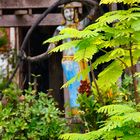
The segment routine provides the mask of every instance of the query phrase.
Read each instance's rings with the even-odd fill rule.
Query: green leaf
[[[110,87],[111,87],[111,85],[116,83],[118,79],[121,75],[123,71],[124,68],[119,65],[121,64],[117,61],[115,61],[113,62],[101,72],[98,76],[98,80],[97,82],[100,87],[100,88],[107,89]]]
[[[57,35],[59,36],[55,36],[51,38],[50,38],[43,42],[43,44],[50,43],[54,43],[64,39],[66,39],[70,37],[69,35]]]
[[[121,3],[121,2],[125,4],[129,4],[140,3],[140,0],[101,0],[100,3],[101,4],[106,4],[117,3]]]
[[[121,48],[117,48],[115,49],[111,52],[110,57],[112,57],[116,56],[116,57],[120,56],[124,56],[125,54],[125,50]]]
[[[85,60],[86,61],[91,60],[93,55],[98,52],[98,47],[94,44],[94,40],[91,38],[86,38],[88,39],[84,39],[80,42],[79,43],[77,47],[77,49],[78,49],[74,55],[74,60],[77,61]]]
[[[135,31],[137,32],[134,32],[132,36],[134,38],[134,42],[135,40],[139,42],[140,40],[140,31]],[[140,45],[140,44],[139,43],[139,45]]]
[[[67,42],[60,45],[50,51],[49,53],[56,52],[60,51],[61,52],[64,50],[66,50],[76,46],[79,44],[80,40],[72,40],[74,41]]]
[[[71,84],[77,80],[80,81],[80,79],[86,79],[88,74],[89,74],[90,70],[90,69],[91,68],[87,67],[85,69],[81,71],[75,76],[65,83],[61,88],[63,88],[67,87]]]
[[[134,29],[136,31],[140,31],[140,19],[139,19],[135,21],[134,20],[131,26],[133,30]]]
[[[127,105],[123,104],[119,104],[115,105],[116,104],[112,105],[114,104],[110,105],[109,105],[101,107],[98,111],[100,113],[108,114],[109,116],[116,115],[120,115],[125,113],[129,113],[132,112],[132,113],[136,111],[135,109]]]

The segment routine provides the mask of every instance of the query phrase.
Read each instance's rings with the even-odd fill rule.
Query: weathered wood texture
[[[31,26],[39,17],[41,13],[40,11],[45,10],[43,9],[51,7],[57,0],[0,0],[0,27],[16,27],[27,26]],[[45,18],[39,25],[40,26],[44,26],[49,25],[53,26],[62,24],[63,19],[64,20],[62,15],[60,14],[62,13],[53,13],[55,14],[50,14],[46,17]],[[75,1],[75,5],[79,7],[80,7],[79,3],[76,3]],[[33,14],[33,10],[37,9],[35,10],[38,10],[34,13]]]
[[[0,9],[17,9],[32,8],[45,8],[49,7],[58,0],[0,0]]]
[[[0,17],[0,27],[14,27],[19,26],[17,27],[24,26],[30,26],[37,20],[40,15],[41,14],[35,14],[33,15],[25,15],[21,16],[11,15],[4,15]],[[43,26],[52,25],[53,26],[62,24],[63,19],[64,21],[62,14],[49,14],[48,16],[43,19],[43,20],[39,25],[39,26]]]
[[[19,9],[34,8],[47,8],[51,6],[51,5],[57,1],[58,0],[0,0],[0,9]],[[78,5],[80,4],[75,2],[75,5],[79,6],[78,7],[82,5]]]

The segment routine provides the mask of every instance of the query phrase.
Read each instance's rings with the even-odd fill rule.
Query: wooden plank
[[[26,26],[30,26],[39,18],[40,14],[36,14],[32,15],[25,15],[21,16],[11,15],[4,15],[0,17],[0,27],[15,27]],[[63,20],[64,20],[62,14],[49,14],[48,16],[44,18],[44,20],[38,25],[43,26],[49,26],[47,25],[51,26],[50,25],[52,26],[61,25]]]
[[[59,0],[0,0],[0,9],[21,9],[36,8],[47,8],[51,6],[53,4]],[[81,4],[77,2],[73,2],[75,6],[80,7],[81,7]]]
[[[0,0],[0,9],[17,9],[32,8],[45,8],[50,7],[53,3],[57,1],[58,0]]]

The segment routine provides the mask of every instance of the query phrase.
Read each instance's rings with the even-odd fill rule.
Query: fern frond
[[[44,41],[43,44],[50,43],[54,43],[65,39],[69,38],[69,35],[63,34],[65,35],[61,35],[55,36]]]
[[[61,35],[66,34],[72,36],[70,35],[78,36],[80,31],[78,29],[66,27],[67,28],[62,29],[60,32]]]
[[[135,30],[136,31],[140,31],[140,19],[133,21],[132,25],[131,23],[131,28]]]
[[[125,23],[129,24],[127,23],[129,22],[133,23],[132,22],[131,20],[135,20],[134,21],[138,19],[140,17],[140,13],[139,11],[137,12],[133,10],[136,10],[137,9],[132,9],[134,8],[127,10],[122,10],[112,11],[105,14],[97,19],[97,22],[99,22],[101,27],[101,25],[104,26],[105,24],[105,27],[107,22],[109,24],[114,22],[117,21],[121,22],[124,26],[124,22]],[[135,12],[133,14],[133,11]]]
[[[139,140],[140,138],[140,134],[136,135],[137,134],[132,134],[130,135],[125,135],[123,138],[123,140]]]
[[[108,62],[117,58],[121,56],[123,56],[121,55],[125,53],[126,55],[126,51],[125,49],[122,53],[118,53],[114,50],[113,50],[109,52],[105,52],[107,53],[103,55],[96,59],[96,60],[93,64],[94,69],[96,69],[98,65]],[[115,51],[115,52],[114,53],[114,51]],[[122,59],[122,61],[123,61],[123,60]]]
[[[84,140],[86,139],[82,136],[85,134],[71,133],[73,134],[67,133],[69,134],[64,134],[59,137],[59,139],[65,140]],[[79,139],[79,138],[80,138],[81,139]]]
[[[140,123],[140,112],[129,112],[123,116],[124,120],[123,123],[127,123],[131,121],[133,121],[137,123]],[[135,111],[136,111],[136,110],[135,109]]]
[[[64,84],[63,85],[61,88],[61,89],[67,87],[72,84],[78,79],[80,78],[80,74],[78,74],[72,78]],[[80,80],[79,79],[79,81],[80,81]]]
[[[88,39],[83,39],[78,45],[77,47],[78,49],[74,56],[74,60],[77,61],[85,60],[86,61],[91,60],[94,54],[98,52],[98,48],[96,45],[95,46],[92,38],[86,38]]]
[[[94,31],[88,30],[82,30],[84,31],[80,31],[80,36],[78,36],[84,39],[85,38],[95,37],[98,36],[98,33]]]
[[[87,26],[84,30],[94,30],[99,28],[103,26],[98,22],[95,23],[91,24]]]
[[[102,127],[101,130],[106,132],[109,131],[113,130],[119,127],[122,127],[123,125],[123,117],[122,116],[118,116],[116,115],[111,117],[106,121],[105,121],[103,129]]]
[[[140,49],[137,48],[136,50],[132,51],[133,59],[135,65],[137,63],[140,56]],[[138,47],[140,47],[139,45]]]
[[[81,81],[79,80],[84,79],[86,79],[88,74],[89,74],[90,70],[89,66],[87,67],[83,70],[81,71],[76,75],[64,84],[61,88],[63,88],[67,87],[77,80]]]
[[[107,131],[103,133],[102,138],[104,140],[113,140],[115,138],[120,138],[124,136],[124,135],[123,131],[120,131],[116,129],[114,130]]]
[[[134,108],[127,106],[129,105],[121,104],[123,105],[119,104],[115,104],[117,105],[109,105],[101,107],[98,111],[98,113],[101,113],[108,114],[108,116],[116,115],[120,115],[126,113],[132,113],[136,111]]]
[[[120,3],[129,4],[140,3],[140,0],[101,0],[100,4],[107,4],[116,3]]]
[[[117,61],[115,61],[113,62],[101,72],[98,76],[98,80],[97,82],[99,86],[100,84],[100,88],[107,89],[110,87],[111,87],[111,85],[116,83],[118,79],[121,75],[123,71],[124,67],[121,67],[119,62]]]
[[[138,45],[140,45],[139,41],[140,43],[140,32],[138,31],[137,31],[133,33],[132,38],[133,40],[134,38],[135,43],[136,41]]]
[[[64,134],[59,137],[60,139],[65,140],[99,140],[100,136],[104,134],[102,134],[103,132],[99,130],[95,131],[93,131],[88,133],[82,134],[74,133]]]
[[[131,65],[130,56],[129,51],[126,51],[126,53],[124,57],[120,58],[127,66],[128,67],[132,66]],[[132,50],[133,59],[133,63],[134,65],[137,64],[140,54],[140,50],[138,49],[134,50]]]
[[[85,29],[81,31],[80,31],[76,29],[70,28],[66,28],[62,30],[61,30],[60,34],[62,35],[66,35],[65,34],[69,36],[71,38],[77,38],[75,39],[80,38],[80,39],[83,38],[87,38],[95,36],[99,35],[98,34],[97,32],[92,32],[94,31],[88,30],[86,29],[85,31]]]
[[[118,20],[119,21],[123,21],[127,19],[129,17],[128,14],[127,10],[120,10],[116,11],[113,11],[106,13],[102,16],[97,19],[97,21],[101,23],[102,27],[104,24],[105,26],[107,22],[108,24],[113,23],[113,22]]]
[[[117,48],[111,52],[110,57],[112,57],[116,56],[116,57],[120,56],[124,56],[125,54],[125,50],[121,48]]]
[[[72,40],[74,41],[67,42],[56,47],[49,52],[49,53],[56,52],[60,51],[60,52],[64,50],[66,50],[73,47],[77,46],[79,44],[80,40]]]
[[[112,60],[112,58],[108,56],[110,56],[110,52],[106,53],[105,55],[103,55],[96,59],[96,60],[93,64],[93,68],[96,69],[97,69],[97,66],[106,62],[110,62],[108,61]],[[113,59],[114,59],[114,58],[113,57]]]

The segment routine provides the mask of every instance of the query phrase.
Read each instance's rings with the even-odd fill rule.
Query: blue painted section
[[[66,80],[67,81],[74,77],[75,76],[77,75],[80,70],[79,64],[78,63],[71,60],[64,60],[63,62],[62,60],[62,65],[64,73]],[[71,108],[79,106],[76,102],[78,91],[79,90],[77,90],[80,84],[80,81],[76,80],[75,82],[70,85],[69,85],[68,89],[70,98],[70,107],[73,107]]]

